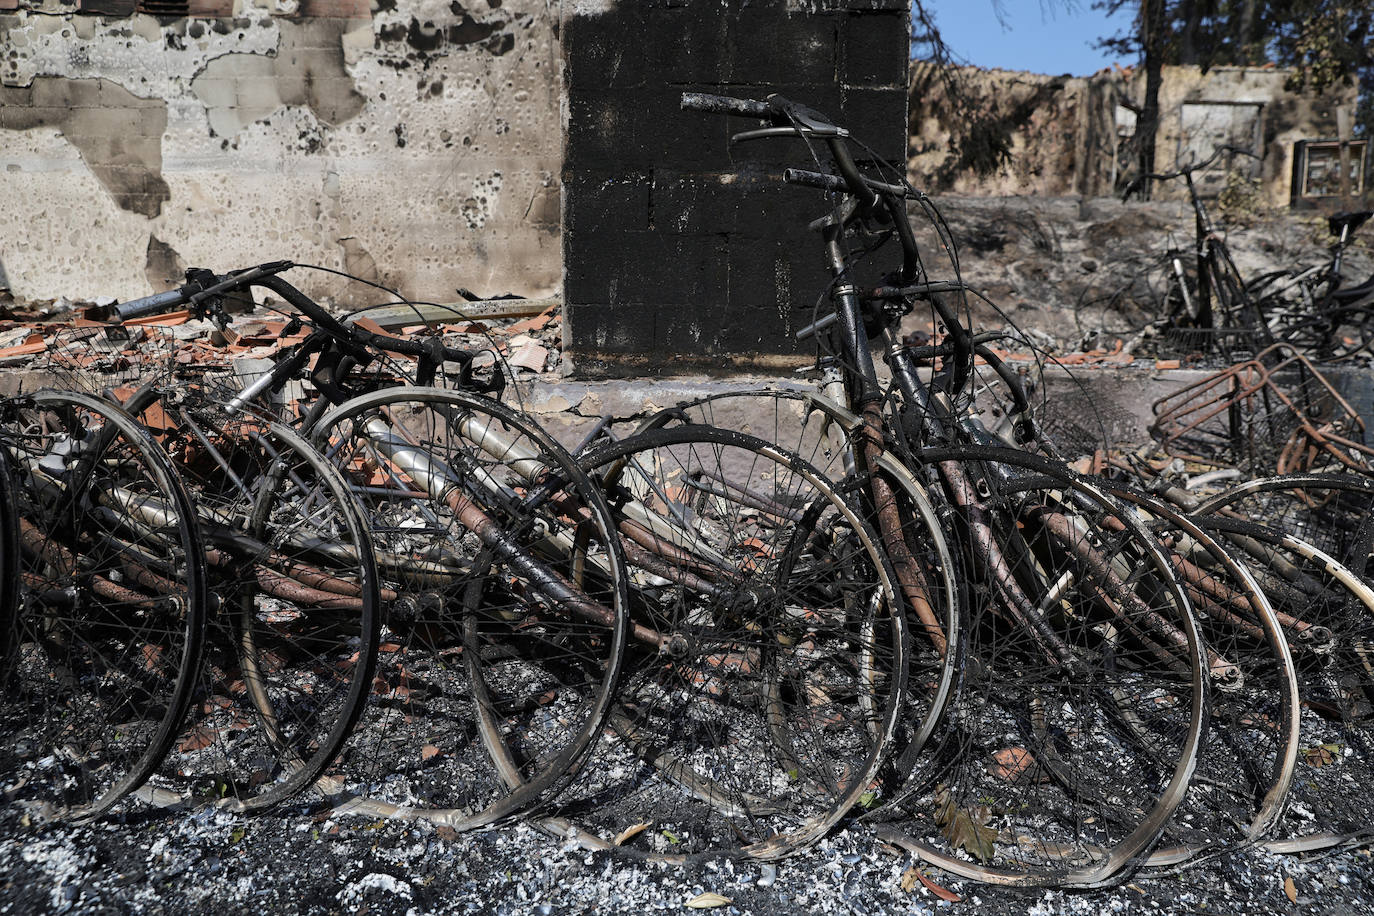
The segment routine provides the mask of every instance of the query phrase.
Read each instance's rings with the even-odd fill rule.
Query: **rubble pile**
[[[236,313],[223,329],[184,310],[113,324],[103,318],[112,302],[71,302],[67,299],[8,312],[12,317],[0,318],[0,369],[25,370],[27,391],[49,383],[92,391],[170,371],[183,378],[229,371],[243,379],[262,372],[286,349],[302,342],[308,332],[284,317],[270,298],[250,311]],[[561,367],[561,320],[558,300],[516,300],[501,307],[502,317],[479,317],[483,304],[449,306],[431,321],[394,307],[379,321],[363,310],[349,320],[377,334],[408,339],[438,338],[451,347],[491,354],[486,360],[500,360],[515,379],[557,375]]]

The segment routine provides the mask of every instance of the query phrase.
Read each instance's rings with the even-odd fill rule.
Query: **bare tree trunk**
[[[1243,65],[1252,65],[1260,62],[1262,58],[1258,52],[1262,49],[1257,47],[1256,24],[1257,15],[1256,0],[1244,0],[1241,11],[1237,41],[1236,63]]]
[[[1180,0],[1179,9],[1183,23],[1179,41],[1178,63],[1185,65],[1196,65],[1199,60],[1199,50],[1197,46],[1197,35],[1202,14],[1201,0]]]
[[[1155,171],[1155,144],[1159,123],[1159,94],[1162,83],[1162,70],[1166,48],[1165,21],[1165,0],[1140,0],[1140,33],[1145,81],[1145,96],[1138,116],[1135,136],[1138,144],[1138,164],[1142,177]],[[1144,178],[1141,185],[1140,196],[1143,201],[1151,199],[1151,184],[1149,178]]]

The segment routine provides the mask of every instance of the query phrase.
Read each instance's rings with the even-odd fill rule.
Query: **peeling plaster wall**
[[[923,189],[992,195],[1037,194],[1056,196],[1075,194],[1094,196],[1112,193],[1112,149],[1116,142],[1113,111],[1125,88],[1120,73],[1108,71],[1089,77],[1050,76],[1016,71],[961,68],[958,78],[975,106],[995,116],[1003,125],[1011,159],[994,175],[977,176],[962,163],[950,141],[952,124],[960,123],[949,103],[945,81],[933,63],[925,61],[912,63],[908,114],[910,131],[908,169],[912,181]]]
[[[1189,103],[1227,103],[1259,106],[1259,140],[1265,155],[1257,171],[1270,203],[1277,205],[1289,202],[1292,179],[1294,144],[1303,139],[1335,138],[1338,132],[1336,108],[1346,106],[1354,113],[1357,87],[1334,86],[1321,94],[1294,92],[1284,88],[1290,70],[1271,68],[1217,67],[1204,74],[1194,67],[1165,67],[1160,95],[1161,121],[1156,143],[1156,156],[1162,170],[1175,169],[1181,152],[1187,157],[1181,111]],[[1177,183],[1155,195],[1161,198],[1187,199],[1186,188]]]
[[[70,79],[44,76],[34,78],[28,87],[0,87],[0,128],[17,131],[51,127],[70,141],[85,165],[119,208],[151,218],[157,216],[171,192],[161,173],[162,165],[161,138],[167,127],[167,106],[163,101],[139,98],[120,86],[104,79]]]
[[[415,298],[451,301],[458,286],[484,293],[548,294],[560,284],[559,171],[562,160],[555,19],[544,0],[341,0],[235,0],[232,17],[205,19],[75,15],[55,0],[47,9],[0,14],[0,264],[17,298],[139,296],[168,285],[178,264],[226,269],[279,258],[343,269],[370,264],[373,277]],[[317,272],[299,275],[308,292],[341,301],[376,301],[377,294]]]
[[[1120,103],[1143,98],[1143,74],[1116,69],[1081,78],[1048,76],[1026,72],[961,68],[959,78],[973,103],[995,114],[1004,127],[1011,153],[1009,161],[993,175],[979,177],[961,164],[950,138],[963,130],[959,117],[952,112],[944,84],[931,63],[921,62],[912,65],[909,113],[910,139],[908,170],[913,182],[927,189],[981,195],[1112,195],[1114,183],[1134,174],[1134,162],[1120,160],[1115,113]],[[1259,144],[1264,156],[1259,172],[1265,196],[1273,206],[1289,203],[1294,142],[1336,136],[1336,107],[1355,105],[1355,87],[1335,87],[1322,94],[1289,91],[1284,84],[1291,71],[1273,68],[1216,67],[1204,74],[1198,67],[1165,67],[1160,97],[1161,119],[1156,139],[1156,165],[1162,172],[1174,169],[1179,151],[1187,148],[1182,113],[1185,104],[1259,105]],[[1155,187],[1157,198],[1187,199],[1186,189],[1180,182]]]

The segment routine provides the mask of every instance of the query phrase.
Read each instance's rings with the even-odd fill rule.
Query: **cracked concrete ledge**
[[[508,406],[528,413],[569,449],[579,445],[603,417],[633,421],[642,420],[665,408],[703,398],[765,389],[801,392],[816,391],[815,385],[797,378],[753,374],[721,377],[692,376],[661,379],[571,380],[548,375],[522,379],[501,397]],[[1103,432],[1114,446],[1133,446],[1150,442],[1151,405],[1157,400],[1209,377],[1216,369],[1157,369],[1144,366],[1100,367],[1075,371],[1052,367],[1045,372],[1043,388],[1034,396],[1053,406],[1053,412],[1042,411],[1042,421],[1052,427],[1084,435]],[[1363,417],[1374,418],[1374,376],[1367,367],[1339,366],[1323,370],[1335,388]],[[743,398],[716,414],[719,425],[771,440],[776,428],[764,402]],[[0,396],[18,396],[48,387],[69,387],[66,380],[46,371],[0,366]]]
[[[519,399],[511,392],[503,399],[513,406],[521,406],[565,444],[576,445],[603,416],[640,419],[685,401],[764,388],[807,392],[817,387],[800,378],[753,374],[721,377],[692,376],[657,379],[623,379],[596,381],[546,380],[520,383]],[[1139,365],[1071,370],[1052,366],[1045,369],[1043,387],[1035,396],[1053,407],[1048,425],[1085,435],[1100,428],[1114,445],[1138,445],[1150,441],[1151,406],[1155,401],[1211,376],[1217,369],[1158,369],[1142,360]],[[1374,418],[1374,379],[1367,368],[1338,366],[1323,370],[1334,386],[1364,416]],[[772,429],[761,408],[752,409],[745,398],[725,414],[732,428],[768,439]]]
[[[661,410],[685,402],[722,394],[763,389],[815,390],[802,381],[763,375],[739,375],[722,377],[684,376],[656,379],[581,380],[540,378],[534,381],[521,380],[516,391],[508,389],[503,401],[528,413],[568,447],[576,446],[604,416],[624,420],[642,420]],[[740,431],[760,434],[747,424],[751,415],[745,411]]]

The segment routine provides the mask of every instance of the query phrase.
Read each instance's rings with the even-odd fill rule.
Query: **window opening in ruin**
[[[1340,140],[1324,140],[1302,141],[1295,146],[1295,158],[1298,192],[1299,198],[1332,198],[1340,196],[1341,171],[1340,166]],[[1368,148],[1368,140],[1360,139],[1349,141],[1350,191],[1354,197],[1364,193]]]
[[[1180,109],[1180,132],[1175,162],[1181,165],[1203,161],[1220,146],[1232,146],[1253,153],[1255,157],[1261,157],[1262,104],[1254,102],[1203,101],[1183,103]],[[1258,176],[1261,159],[1230,153],[1219,158],[1214,166],[1195,174],[1194,178],[1200,195],[1205,198],[1215,198],[1225,186],[1227,173],[1237,171],[1251,178]]]

